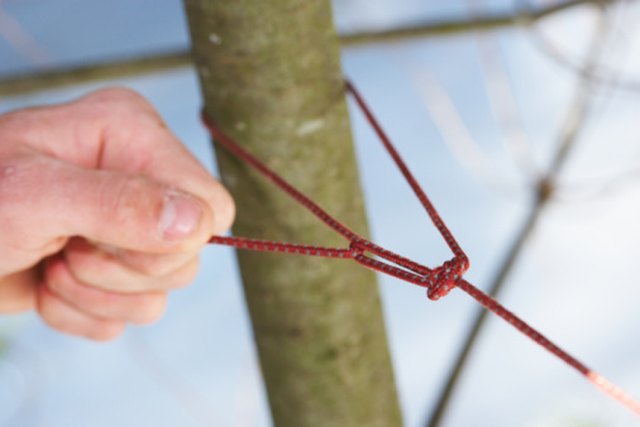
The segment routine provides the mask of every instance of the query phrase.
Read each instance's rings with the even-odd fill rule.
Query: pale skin
[[[211,235],[222,233],[230,227],[234,217],[234,203],[224,187],[210,175],[169,130],[153,107],[140,95],[125,89],[105,89],[65,104],[15,111],[0,116],[0,315],[35,310],[47,324],[58,331],[95,340],[110,340],[121,334],[127,324],[147,324],[158,320],[164,313],[168,291],[188,285],[197,274],[199,253]]]

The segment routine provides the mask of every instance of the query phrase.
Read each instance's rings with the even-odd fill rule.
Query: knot
[[[432,270],[430,274],[427,277],[426,283],[428,288],[427,293],[428,298],[432,300],[437,300],[447,295],[453,288],[457,286],[457,282],[462,279],[463,275],[469,267],[469,263],[467,257],[457,257],[442,263],[444,264]]]

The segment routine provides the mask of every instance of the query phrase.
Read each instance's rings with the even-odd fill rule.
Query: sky
[[[530,151],[525,160],[533,171],[544,171],[566,120],[577,88],[575,75],[544,53],[534,33],[512,28],[483,38],[470,35],[347,48],[343,52],[343,69],[363,93],[471,259],[470,281],[485,289],[524,218],[531,199],[526,185],[531,178],[508,151],[515,140]],[[119,341],[99,345],[53,332],[33,314],[0,318],[0,336],[9,342],[0,362],[0,427],[114,426],[196,426],[269,427],[271,423],[233,251],[211,246],[202,253],[202,270],[193,285],[172,295],[166,317],[155,326],[129,329]],[[640,189],[637,184],[640,147],[637,137],[638,93],[599,85],[593,92],[589,120],[561,180],[557,195],[525,249],[500,300],[567,350],[635,395],[640,397],[640,288],[638,284],[640,243]],[[490,320],[444,424],[449,427],[476,425],[537,427],[556,426],[630,426],[638,419],[500,320]],[[179,1],[0,0],[0,76],[188,47],[185,18]],[[423,290],[380,276],[380,288],[399,395],[406,427],[422,426],[478,305],[460,291],[434,303],[425,298]],[[432,266],[441,263],[449,254],[359,113],[350,105],[360,172],[374,241]],[[201,102],[195,72],[187,69],[0,99],[0,111],[68,100],[105,85],[124,85],[139,91],[156,106],[170,127],[215,176],[217,172],[208,140],[197,118]],[[341,33],[466,14],[464,1],[372,0],[336,0],[335,21]],[[639,6],[629,3],[614,14],[603,60],[607,68],[622,69],[618,82],[639,76],[640,38],[632,22],[640,13]],[[539,30],[573,60],[581,60],[597,18],[589,9],[577,9],[545,21]],[[483,2],[491,10],[504,10],[511,1]]]

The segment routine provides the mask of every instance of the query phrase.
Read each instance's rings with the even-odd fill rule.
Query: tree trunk
[[[338,40],[333,27],[329,0],[185,0],[191,31],[193,52],[206,103],[206,111],[224,130],[280,174],[357,232],[366,235],[366,223],[343,88]],[[239,251],[238,257],[274,423],[278,427],[351,427],[398,427],[401,423],[375,275],[350,261]],[[217,155],[223,180],[235,197],[238,212],[234,233],[239,235],[294,242],[345,247],[347,243],[242,163],[219,149]]]

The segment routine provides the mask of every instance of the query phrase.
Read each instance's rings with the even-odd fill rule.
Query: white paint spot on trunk
[[[220,45],[222,42],[221,37],[214,33],[209,34],[209,38],[210,42],[216,45]]]
[[[296,134],[299,136],[304,136],[315,132],[321,129],[324,125],[324,119],[314,119],[316,120],[311,120],[303,122],[296,130]]]

